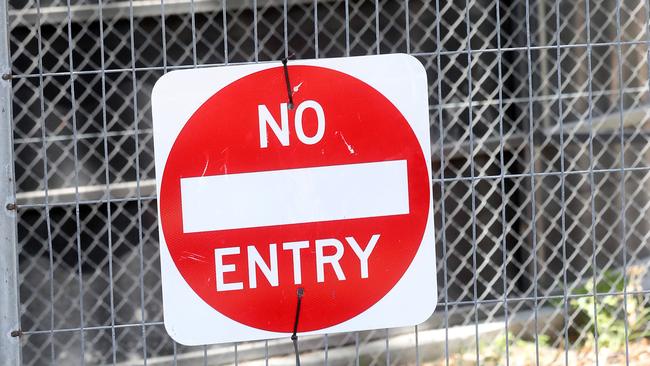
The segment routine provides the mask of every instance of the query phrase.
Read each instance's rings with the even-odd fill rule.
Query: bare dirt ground
[[[597,358],[594,347],[585,347],[578,349],[571,349],[566,352],[562,349],[540,346],[538,355],[534,343],[519,344],[509,346],[508,361],[507,363],[505,350],[486,352],[482,354],[478,364],[482,366],[499,366],[503,365],[516,366],[617,366],[650,366],[650,340],[646,338],[635,342],[630,342],[627,351],[627,358],[625,349],[619,350],[599,349]],[[445,359],[422,363],[425,366],[477,366],[475,349],[463,353],[451,354],[448,363]]]

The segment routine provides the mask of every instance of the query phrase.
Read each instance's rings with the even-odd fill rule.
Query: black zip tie
[[[282,61],[287,91],[288,98],[289,102],[288,107],[289,109],[293,109],[293,98],[292,93],[293,95],[289,78],[289,74],[287,65],[288,61],[288,57],[286,57],[282,59]]]
[[[293,343],[296,359],[296,366],[300,366],[300,360],[298,346],[298,342],[297,331],[299,319],[301,304],[302,298],[304,294],[304,290],[301,286],[297,290],[297,305],[295,318],[293,332],[291,339]]]

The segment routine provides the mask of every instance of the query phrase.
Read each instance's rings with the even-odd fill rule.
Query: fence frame
[[[8,1],[0,1],[0,72],[1,76],[0,81],[0,202],[2,206],[0,212],[0,366],[11,366],[20,365],[21,361],[20,352],[20,326],[18,284],[17,245],[17,220],[15,198],[15,180],[13,155],[12,102],[11,68],[9,56],[10,52],[8,36]]]

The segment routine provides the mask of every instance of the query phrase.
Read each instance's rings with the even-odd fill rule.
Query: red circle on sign
[[[219,90],[194,113],[180,132],[168,156],[164,170],[159,196],[162,231],[171,256],[181,275],[198,296],[216,310],[235,321],[258,329],[291,333],[295,316],[298,286],[304,288],[299,327],[300,332],[318,330],[344,322],[358,315],[380,300],[396,285],[411,263],[422,241],[429,211],[430,183],[425,159],[420,145],[408,122],[388,99],[366,83],[342,72],[316,66],[289,66],[290,80],[296,88],[293,98],[296,106],[311,99],[322,106],[326,122],[323,138],[313,145],[303,144],[296,135],[293,122],[295,109],[289,111],[290,143],[285,147],[268,128],[268,147],[260,148],[258,105],[265,105],[279,124],[281,120],[280,105],[288,101],[283,68],[271,68],[248,75]],[[204,232],[184,233],[182,220],[180,178],[388,161],[405,160],[407,165],[409,214]],[[270,256],[270,244],[276,244],[279,277],[277,286],[272,286],[258,268],[256,288],[250,289],[248,281],[247,246],[253,245],[268,264]],[[317,282],[315,239],[338,239],[345,248],[339,263],[346,279],[339,279],[332,266],[325,266],[325,282]],[[224,283],[243,283],[242,290],[216,291],[215,248],[239,247],[239,254],[223,256],[224,265],[234,265],[234,271],[224,273]],[[368,260],[368,278],[362,278],[359,259],[344,238],[353,237],[363,250],[372,236],[379,234],[379,238]],[[300,251],[302,285],[294,284],[292,250],[282,250],[282,242],[309,241],[309,248]],[[317,119],[313,110],[308,110],[302,115],[305,136],[315,136],[317,129]],[[265,208],[281,214],[283,207]]]

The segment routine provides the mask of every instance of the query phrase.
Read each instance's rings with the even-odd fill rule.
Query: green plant
[[[625,347],[626,337],[628,341],[650,336],[650,331],[646,328],[650,320],[650,309],[644,305],[643,298],[635,295],[627,295],[627,304],[621,294],[625,286],[623,273],[606,270],[596,281],[592,278],[577,289],[577,294],[582,296],[570,300],[571,309],[579,310],[582,316],[586,321],[578,322],[576,331],[593,333],[597,330],[598,346],[618,351]],[[628,291],[632,287],[636,287],[640,277],[631,270],[629,274]],[[595,337],[586,337],[586,346],[592,346],[595,341]]]
[[[540,334],[537,336],[537,340],[539,347],[549,347],[551,344],[551,339],[549,335],[545,334]]]
[[[510,332],[506,333],[508,334],[502,333],[490,340],[482,340],[481,345],[482,353],[482,358],[486,365],[503,365],[506,357],[507,349],[512,348],[521,350],[522,349],[531,346],[532,344],[521,339]]]

